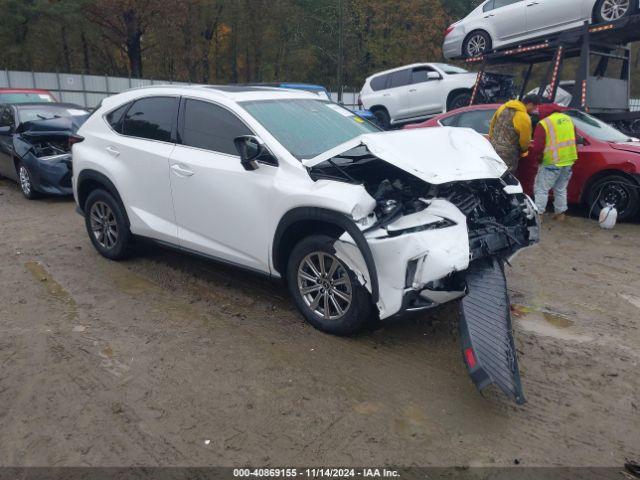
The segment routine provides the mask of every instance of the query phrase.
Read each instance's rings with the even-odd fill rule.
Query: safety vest
[[[571,119],[568,115],[556,112],[544,119],[540,122],[546,133],[546,144],[543,159],[543,165],[561,167],[572,166],[578,158],[574,125]]]

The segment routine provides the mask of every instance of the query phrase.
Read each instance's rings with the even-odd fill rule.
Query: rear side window
[[[411,82],[411,69],[406,69],[400,71],[394,72],[390,74],[391,78],[389,88],[395,88],[409,85]]]
[[[0,127],[12,126],[14,124],[13,119],[13,115],[10,107],[6,106],[7,107],[0,107]]]
[[[453,127],[457,126],[458,121],[459,119],[459,115],[452,115],[450,116],[439,120],[439,122],[442,126]]]
[[[483,7],[483,11],[486,12],[493,10],[494,6],[494,0],[489,0]]]
[[[131,103],[128,103],[112,111],[105,116],[106,121],[108,122],[112,129],[118,133],[122,133],[122,122],[124,114],[129,107]]]
[[[171,97],[151,97],[135,101],[127,112],[122,123],[122,134],[142,138],[167,142],[172,142],[172,130],[177,115],[178,103],[178,99]]]
[[[386,89],[387,85],[388,75],[384,74],[386,75],[381,75],[376,77],[372,79],[370,83],[372,90],[376,91]]]
[[[235,115],[226,109],[211,103],[195,100],[187,99],[185,103],[183,126],[181,133],[182,144],[193,147],[233,155],[238,155],[234,142],[234,139],[240,136],[253,134],[248,127]]]

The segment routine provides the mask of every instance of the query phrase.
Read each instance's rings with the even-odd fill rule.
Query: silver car
[[[445,58],[474,57],[504,46],[532,39],[582,25],[586,21],[597,23],[613,21],[636,12],[638,8],[638,0],[489,0],[484,2],[463,19],[452,25],[446,30],[443,48]]]

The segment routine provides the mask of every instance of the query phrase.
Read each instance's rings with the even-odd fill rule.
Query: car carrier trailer
[[[579,58],[579,65],[575,76],[570,107],[583,110],[614,126],[629,135],[640,136],[640,111],[630,111],[631,77],[631,51],[629,44],[640,40],[640,14],[636,14],[611,22],[591,26],[587,21],[583,26],[476,57],[465,59],[468,65],[480,65],[477,81],[471,95],[470,104],[479,103],[491,96],[484,93],[485,85],[490,79],[494,84],[496,76],[487,70],[493,67],[515,65],[525,66],[522,85],[519,94],[521,99],[528,90],[534,65],[548,63],[548,69],[537,90],[546,102],[552,102],[556,97],[566,59]]]

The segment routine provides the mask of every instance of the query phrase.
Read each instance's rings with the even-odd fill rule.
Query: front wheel
[[[635,217],[640,210],[640,197],[639,186],[626,177],[619,175],[610,175],[595,182],[590,189],[588,199],[590,209],[597,217],[600,213],[600,211],[608,205],[614,205],[618,212],[618,217],[620,221],[630,220]]]
[[[368,291],[362,286],[354,273],[337,256],[334,248],[335,238],[325,235],[313,235],[303,239],[295,246],[289,258],[287,270],[287,282],[290,293],[297,307],[308,322],[316,328],[324,332],[337,335],[351,335],[361,330],[373,319],[371,298]]]
[[[594,19],[596,23],[604,23],[618,20],[631,14],[632,10],[631,0],[599,0],[595,9],[595,17]]]
[[[31,174],[26,166],[20,161],[18,168],[18,173],[21,190],[25,198],[32,200],[38,197],[38,193],[34,189]]]
[[[98,252],[105,257],[114,260],[119,260],[127,257],[131,240],[131,234],[126,219],[124,208],[112,195],[103,190],[94,190],[87,198],[84,209],[86,228],[91,241]]]

